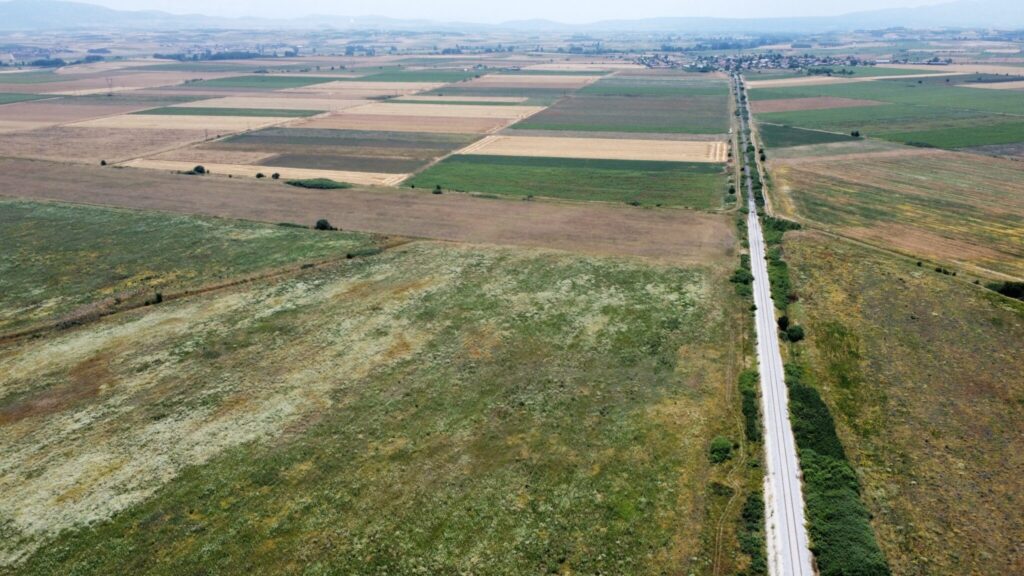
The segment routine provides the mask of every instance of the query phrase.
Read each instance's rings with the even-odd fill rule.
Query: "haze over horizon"
[[[336,2],[316,0],[295,0],[285,3],[268,0],[227,0],[214,3],[197,0],[88,0],[89,3],[122,10],[159,10],[174,14],[198,13],[218,17],[244,17],[291,18],[317,14],[344,16],[378,16],[407,19],[474,22],[491,24],[514,20],[543,19],[575,24],[605,20],[668,17],[796,17],[835,16],[858,11],[946,4],[949,0],[865,0],[854,6],[837,0],[786,0],[770,3],[742,0],[726,4],[713,4],[695,1],[640,0],[627,4],[619,3],[597,4],[583,0],[571,0],[554,3],[529,0],[506,4],[483,4],[470,0],[449,0],[427,3],[410,0],[386,0],[347,2]]]

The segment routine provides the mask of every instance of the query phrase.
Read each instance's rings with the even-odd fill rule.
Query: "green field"
[[[0,466],[9,471],[0,492],[1,574],[283,574],[305,571],[346,574],[690,573],[710,565],[721,528],[709,503],[744,497],[743,485],[727,472],[742,461],[711,465],[706,451],[712,437],[739,429],[727,391],[735,385],[737,348],[745,317],[736,313],[723,272],[550,252],[419,242],[325,268],[150,306],[74,329],[0,347]],[[95,262],[142,250],[154,260],[173,256],[121,232],[108,217]],[[65,271],[63,259],[7,270],[2,277],[19,285],[36,283],[22,271],[43,268],[51,275]],[[59,222],[22,216],[32,231],[72,227],[78,221],[71,212]],[[38,259],[31,236],[10,257],[20,266]],[[103,267],[82,267],[79,282],[103,284]],[[118,212],[129,227],[138,219],[188,219]],[[241,224],[247,239],[279,228]],[[192,225],[216,236],[221,223],[196,219]],[[724,543],[725,570],[735,563],[735,544]],[[307,230],[283,230],[327,239]],[[178,228],[177,237],[198,236]]]
[[[524,97],[528,99],[520,105],[532,105],[549,106],[574,91],[573,90],[544,88],[521,88],[474,86],[470,83],[456,83],[421,93],[422,95],[439,96],[468,96],[491,97]]]
[[[697,96],[681,98],[620,96],[574,96],[561,100],[553,106],[515,125],[518,129],[644,133],[725,134],[729,127],[728,104],[727,94],[720,96]]]
[[[297,76],[269,75],[244,75],[189,83],[187,86],[201,88],[228,88],[251,89],[265,89],[272,90],[294,88],[342,80],[341,78],[333,77]]]
[[[757,129],[765,146],[769,148],[780,148],[816,144],[851,141],[856,139],[847,134],[839,134],[812,130],[808,130],[781,125],[760,123]]]
[[[607,70],[547,70],[525,69],[501,69],[496,71],[487,71],[491,74],[512,75],[541,76],[603,76],[607,75],[611,72]]]
[[[346,233],[322,235],[310,231],[235,221],[184,217],[108,209],[2,200],[0,204],[0,242],[5,248],[0,256],[0,330],[5,332],[31,324],[56,320],[92,302],[129,293],[191,288],[267,268],[332,256],[340,252],[372,245],[372,237]]]
[[[440,82],[444,83],[461,81],[476,77],[481,72],[458,70],[394,70],[390,71],[379,72],[356,78],[347,78],[343,80],[383,82],[429,82],[433,83]]]
[[[27,72],[8,73],[0,74],[0,85],[5,84],[31,84],[57,82],[76,79],[76,76],[70,75],[59,75],[52,71],[25,71]]]
[[[439,186],[447,190],[488,193],[515,196],[539,196],[581,201],[634,202],[644,205],[684,206],[699,209],[715,209],[722,205],[727,180],[721,165],[706,163],[658,162],[469,155],[454,155],[406,181],[406,185],[432,189]]]
[[[192,116],[224,116],[247,117],[307,117],[323,113],[317,110],[271,109],[239,108],[177,107],[164,107],[137,112],[133,114],[142,115],[169,115]]]
[[[26,101],[37,100],[43,98],[51,98],[51,96],[30,94],[10,93],[0,93],[0,105]]]
[[[728,82],[715,78],[700,76],[614,76],[602,79],[580,90],[580,95],[636,97],[662,97],[679,98],[699,96],[717,96],[726,100],[729,95]]]

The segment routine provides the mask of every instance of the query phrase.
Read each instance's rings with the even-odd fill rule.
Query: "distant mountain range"
[[[835,17],[723,18],[674,17],[602,21],[585,24],[567,24],[545,20],[527,20],[493,24],[408,20],[378,17],[350,17],[334,15],[313,15],[284,20],[251,18],[222,18],[199,15],[181,15],[155,11],[122,11],[84,3],[55,0],[12,0],[0,3],[0,30],[128,29],[163,30],[204,28],[238,29],[293,28],[377,29],[430,31],[511,30],[527,32],[561,32],[568,33],[607,32],[744,33],[819,32],[900,27],[913,28],[971,28],[1024,29],[1024,0],[960,0],[941,5],[857,12]]]

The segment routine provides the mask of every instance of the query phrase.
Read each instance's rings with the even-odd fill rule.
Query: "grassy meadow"
[[[574,159],[476,155],[454,155],[406,181],[406,185],[432,189],[439,185],[446,190],[487,193],[512,196],[536,196],[582,201],[627,202],[645,205],[684,206],[700,209],[715,209],[722,205],[726,188],[726,179],[721,165],[708,163]]]
[[[729,476],[734,463],[710,464],[707,452],[712,436],[742,431],[732,399],[745,316],[729,296],[726,266],[682,268],[553,252],[418,242],[336,264],[125,312],[79,328],[0,346],[0,505],[0,574],[221,573],[445,573],[510,574],[562,572],[640,574],[707,572],[724,525],[708,503],[742,499],[745,481]],[[128,221],[158,222],[180,235],[249,237],[265,258],[275,233],[306,235],[309,231],[188,219],[114,212]],[[84,251],[110,258],[140,246],[185,270],[197,262],[189,254],[119,233]],[[72,267],[85,285],[106,285],[104,259],[91,256],[92,266]],[[4,273],[18,285],[35,282],[31,265]],[[23,240],[16,262],[32,262],[36,255]],[[68,264],[52,253],[42,265],[52,271]],[[110,222],[112,216],[84,208],[86,219]],[[721,554],[730,570],[735,544],[726,543]]]

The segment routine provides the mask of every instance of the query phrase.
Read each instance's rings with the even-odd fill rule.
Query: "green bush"
[[[743,507],[741,517],[742,523],[738,532],[737,537],[739,542],[740,550],[750,558],[750,563],[746,570],[741,572],[741,576],[764,576],[768,574],[766,555],[764,503],[760,490],[754,490],[748,496]]]
[[[711,462],[715,464],[721,463],[729,460],[732,456],[732,441],[723,436],[717,436],[712,441],[709,450],[709,457]]]
[[[741,394],[742,412],[744,416],[744,430],[746,438],[752,442],[759,442],[762,438],[762,430],[760,420],[758,394],[758,383],[759,375],[757,371],[749,369],[742,372],[739,377],[739,389]]]
[[[878,546],[869,521],[870,515],[860,499],[860,485],[855,472],[849,465],[829,410],[817,391],[806,382],[806,375],[801,367],[791,364],[785,367],[792,424],[801,463],[811,545],[821,576],[888,576],[890,572],[883,554]]]
[[[786,333],[788,340],[795,343],[800,341],[804,339],[805,335],[804,330],[801,325],[791,325],[786,329]]]
[[[286,184],[297,187],[312,189],[343,189],[352,188],[351,184],[336,181],[324,178],[317,178],[313,179],[304,179],[290,180],[286,181]]]
[[[1004,281],[1006,282],[994,282],[986,285],[988,288],[1005,296],[1020,300],[1024,300],[1024,282]]]

